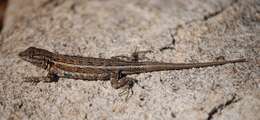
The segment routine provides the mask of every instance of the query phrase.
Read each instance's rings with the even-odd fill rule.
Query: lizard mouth
[[[31,61],[29,60],[29,56],[27,56],[25,52],[20,52],[18,55],[20,58],[26,61]]]
[[[21,52],[17,55],[22,58],[25,56],[24,53],[25,52]]]
[[[18,55],[21,59],[26,60],[26,56],[24,52],[20,52]]]
[[[44,63],[40,60],[35,59],[31,58],[30,57],[25,55],[25,56],[20,53],[19,56],[21,59],[32,64],[36,66],[42,67],[42,66]],[[20,56],[20,54],[21,54],[21,55]]]
[[[27,55],[29,54],[25,51],[21,52],[17,55],[21,58],[21,59],[29,62],[31,61],[30,56]]]
[[[33,60],[25,56],[20,56],[19,54],[19,57],[23,60],[28,62],[32,62]]]

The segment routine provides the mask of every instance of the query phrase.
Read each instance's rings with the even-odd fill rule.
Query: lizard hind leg
[[[135,84],[136,84],[143,89],[145,89],[143,85],[142,87],[138,82],[139,81],[135,79],[130,77],[126,77],[126,75],[121,73],[123,72],[119,70],[119,71],[116,72],[111,75],[111,81],[110,79],[111,85],[112,87],[116,89],[122,88],[123,90],[123,91],[119,93],[119,97],[120,96],[126,95],[126,100],[131,96],[133,95],[133,91],[132,89],[134,85]]]
[[[150,58],[146,57],[144,56],[148,53],[151,53],[153,51],[149,50],[141,51],[137,51],[137,50],[136,48],[135,52],[132,53],[131,56],[133,62],[137,62],[141,60],[148,59]]]
[[[121,75],[115,75],[115,76],[111,78],[111,86],[116,89],[117,89],[121,88],[122,90],[119,94],[119,96],[125,96],[126,94],[125,100],[129,100],[127,99],[130,98],[134,93],[132,87],[133,89],[134,84],[136,84],[140,86],[141,85],[139,85],[137,80],[133,78],[127,77],[124,76],[120,78],[119,76]],[[142,88],[144,88],[143,86]]]
[[[122,89],[122,92],[119,93],[119,96],[123,96],[126,95],[126,99],[133,95],[133,91],[132,89],[135,83],[137,83],[137,80],[132,78],[127,77],[123,77],[119,79],[113,78],[111,80],[111,86],[116,89],[120,89],[118,88]]]
[[[132,53],[130,57],[128,56],[123,55],[115,56],[111,57],[111,59],[121,61],[136,62],[137,62],[144,59],[149,59],[143,55],[147,54],[145,53],[150,53],[153,51],[148,50],[146,51],[136,51],[133,53]]]

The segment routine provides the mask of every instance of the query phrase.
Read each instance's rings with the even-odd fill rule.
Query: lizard
[[[208,67],[222,65],[230,63],[246,62],[246,59],[225,60],[212,62],[192,63],[167,63],[159,62],[145,61],[141,62],[136,59],[130,60],[124,60],[117,57],[111,57],[110,59],[89,57],[76,56],[54,53],[44,49],[34,47],[30,47],[25,50],[19,53],[18,55],[21,59],[26,61],[36,66],[44,69],[48,71],[47,76],[42,77],[44,78],[43,82],[54,82],[59,80],[59,78],[65,78],[79,80],[95,81],[99,80],[106,81],[110,81],[113,88],[117,89],[125,86],[130,87],[135,83],[135,79],[128,77],[128,75],[159,71],[176,70],[188,69],[195,68]],[[40,82],[36,80],[35,82]]]

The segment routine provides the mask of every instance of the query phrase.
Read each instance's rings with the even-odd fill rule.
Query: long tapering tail
[[[172,67],[176,69],[173,70],[184,69],[197,68],[206,67],[215,66],[222,65],[230,63],[246,62],[246,59],[235,59],[237,60],[222,61],[213,62],[197,63],[190,63],[176,64],[172,64]]]
[[[246,62],[246,59],[237,59],[235,60],[221,61],[213,62],[195,63],[155,63],[157,62],[151,63],[147,63],[140,66],[133,66],[129,69],[124,72],[127,74],[133,74],[149,72],[158,71],[175,70],[188,69],[195,68],[208,67],[222,65],[230,63],[233,63]]]

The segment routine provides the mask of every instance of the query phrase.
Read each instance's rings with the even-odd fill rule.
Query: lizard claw
[[[128,88],[126,89],[125,89],[121,92],[119,94],[120,97],[124,96],[125,95],[126,95],[125,100],[126,102],[134,93],[132,89],[133,88]]]

